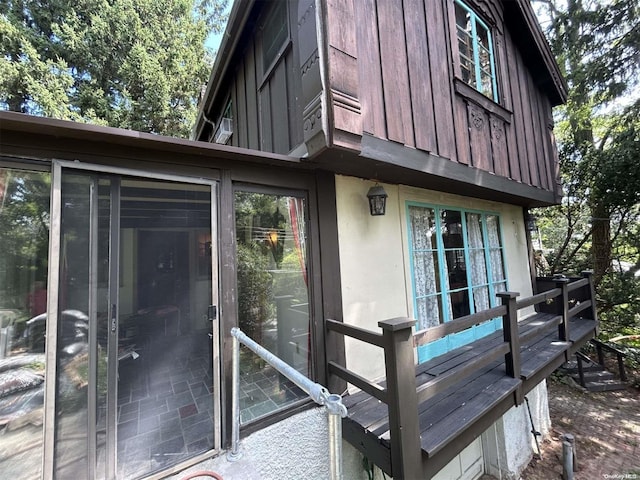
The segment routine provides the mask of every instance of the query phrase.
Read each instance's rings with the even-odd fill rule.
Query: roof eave
[[[208,121],[205,113],[211,109],[213,99],[217,97],[222,80],[229,67],[230,61],[237,46],[238,41],[246,24],[256,0],[235,0],[231,11],[229,17],[215,61],[210,74],[204,96],[198,107],[197,117],[191,135],[191,139],[198,140],[203,128],[204,123]]]

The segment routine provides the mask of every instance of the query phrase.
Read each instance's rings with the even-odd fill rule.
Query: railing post
[[[503,318],[503,340],[509,344],[509,352],[505,354],[505,366],[507,375],[519,380],[521,375],[521,351],[518,324],[516,299],[520,294],[516,292],[498,292],[497,297],[501,299],[502,303],[508,309]],[[525,397],[520,384],[515,393],[515,400],[517,405],[521,405]]]
[[[416,321],[408,318],[396,318],[379,322],[379,326],[383,331],[388,401],[389,423],[391,442],[391,472],[394,479],[406,479],[423,478],[422,471],[422,453],[418,420],[418,412],[412,329]]]
[[[555,281],[556,287],[561,289],[560,299],[561,303],[558,309],[558,313],[562,315],[562,323],[558,327],[560,341],[570,341],[568,312],[569,308],[568,301],[569,301],[568,294],[568,284],[570,280],[566,278],[557,278]]]
[[[519,294],[515,292],[500,292],[495,295],[502,300],[502,304],[507,307],[507,311],[503,317],[503,337],[505,342],[509,343],[510,351],[505,354],[505,359],[506,371],[508,375],[519,380],[521,372],[521,362],[520,341],[518,332],[518,328],[516,300]]]
[[[582,387],[586,387],[584,375],[583,360],[581,356],[580,355],[576,355],[577,366],[579,378],[579,382]]]
[[[591,308],[590,312],[592,316],[591,318],[596,322],[596,327],[595,336],[599,335],[599,323],[597,313],[597,307],[595,287],[593,281],[593,271],[588,270],[581,273],[584,278],[588,278],[589,282],[588,288],[589,292],[589,296],[591,300]]]

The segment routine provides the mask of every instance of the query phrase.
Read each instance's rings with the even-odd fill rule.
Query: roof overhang
[[[305,163],[314,164],[317,169],[327,170],[339,174],[354,176],[389,183],[393,183],[449,193],[475,198],[518,205],[529,208],[555,205],[561,201],[553,191],[538,188],[416,149],[365,134],[362,138],[361,152],[335,148],[324,150],[311,159],[304,159]]]
[[[552,106],[560,105],[566,102],[568,87],[537,19],[529,0],[503,0],[505,24],[528,65],[535,81],[548,96]]]
[[[191,135],[192,139],[197,140],[202,132],[205,122],[212,122],[207,116],[207,112],[211,110],[213,101],[221,94],[220,90],[223,79],[229,68],[241,37],[241,34],[254,15],[254,6],[257,0],[235,0],[233,4],[225,30],[207,84],[203,99],[199,105],[196,120]]]
[[[290,156],[184,139],[157,135],[129,130],[34,116],[8,111],[0,111],[0,153],[5,155],[11,152],[25,151],[58,153],[67,156],[77,153],[92,154],[97,158],[101,156],[132,157],[162,160],[203,165],[210,164],[212,160],[263,165],[273,165],[292,168],[309,169],[299,159]]]

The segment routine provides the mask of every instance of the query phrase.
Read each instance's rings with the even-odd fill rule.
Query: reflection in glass
[[[238,316],[240,328],[250,337],[307,376],[311,376],[310,319],[307,267],[306,228],[305,202],[304,198],[238,191],[235,196],[235,203],[238,273]],[[241,349],[241,421],[245,423],[273,412],[304,398],[304,393],[249,351]]]
[[[68,175],[62,181],[62,192],[60,281],[57,358],[55,452],[55,466],[56,478],[82,478],[87,476],[89,465],[88,451],[89,435],[87,428],[89,417],[88,393],[90,372],[89,365],[89,316],[91,300],[90,292],[94,286],[90,284],[91,256],[91,238],[90,233],[92,205],[95,209],[95,200],[91,198],[95,187],[93,179],[83,175]]]
[[[16,169],[0,168],[0,449],[0,476],[17,480],[39,478],[41,474],[42,458],[44,379],[45,366],[44,343],[46,327],[47,279],[49,227],[50,174],[45,172],[30,172]]]

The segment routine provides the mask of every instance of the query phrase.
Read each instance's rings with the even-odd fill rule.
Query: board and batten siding
[[[348,132],[356,135],[367,134],[429,152],[448,159],[549,191],[557,191],[557,159],[552,130],[551,105],[545,92],[541,91],[507,29],[502,23],[501,2],[488,0],[468,1],[491,24],[498,77],[499,104],[477,92],[457,78],[457,51],[452,0],[328,0],[328,9],[340,7],[340,14],[333,15],[329,11],[328,41],[332,98],[339,97],[344,85],[349,85],[349,94],[358,96],[360,121],[334,125],[337,130],[356,126]],[[353,71],[344,67],[344,62],[334,60],[355,55],[358,78],[352,79]],[[347,31],[355,32],[356,47],[345,51],[344,36]]]
[[[229,98],[232,103],[234,130],[230,144],[239,147],[284,154],[288,153],[302,142],[301,115],[295,91],[299,88],[299,63],[296,57],[296,50],[293,46],[297,31],[290,26],[293,21],[291,17],[295,15],[295,2],[289,2],[290,8],[286,11],[289,17],[289,38],[281,48],[271,66],[264,68],[262,54],[262,38],[258,29],[246,44],[244,50],[238,53],[234,65],[229,88]],[[266,9],[258,25],[271,11]]]

